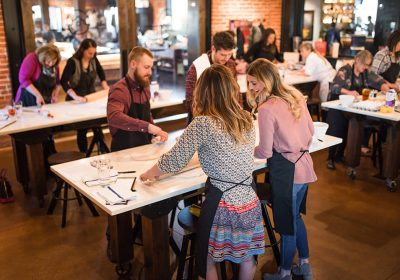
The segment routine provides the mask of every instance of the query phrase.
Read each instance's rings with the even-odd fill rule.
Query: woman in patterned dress
[[[157,164],[140,176],[142,181],[153,180],[165,173],[175,173],[184,168],[197,150],[202,170],[208,175],[207,185],[208,189],[199,220],[196,242],[196,273],[200,278],[213,279],[218,279],[216,262],[231,261],[235,263],[240,263],[239,279],[253,279],[256,267],[256,256],[264,253],[264,234],[260,202],[253,189],[252,172],[254,167],[253,152],[255,141],[255,130],[250,114],[241,109],[236,97],[240,89],[228,68],[222,65],[215,64],[205,70],[197,81],[194,96],[193,111],[196,117],[186,129],[174,147],[160,158]]]

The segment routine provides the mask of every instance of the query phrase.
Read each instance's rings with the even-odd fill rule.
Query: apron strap
[[[250,178],[252,176],[249,176],[240,182],[239,183],[233,182],[222,180],[217,179],[210,177],[209,178],[213,180],[221,182],[230,184],[234,184],[235,185],[229,188],[222,192],[226,192],[234,188],[239,185],[249,186],[253,186],[252,185],[244,184],[242,183],[244,182]]]
[[[304,150],[306,151],[299,151],[302,152],[302,153],[298,159],[296,160],[294,164],[296,164],[304,155],[304,154],[309,152],[309,150]]]

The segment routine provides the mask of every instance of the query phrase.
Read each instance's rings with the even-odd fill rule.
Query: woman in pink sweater
[[[313,163],[308,151],[314,131],[311,117],[308,111],[305,99],[299,91],[292,87],[285,84],[281,79],[277,68],[272,63],[265,59],[258,59],[249,66],[247,77],[249,86],[248,101],[254,110],[258,107],[258,117],[260,136],[260,143],[255,149],[255,157],[266,159],[270,172],[269,176],[272,189],[271,200],[276,231],[281,234],[281,259],[279,271],[274,274],[264,274],[264,280],[291,279],[291,271],[297,275],[302,275],[305,280],[312,280],[312,274],[308,259],[309,253],[306,229],[300,213],[305,213],[305,206],[308,184],[317,180],[313,167]],[[291,265],[296,253],[296,247],[299,253],[299,264],[291,270]]]

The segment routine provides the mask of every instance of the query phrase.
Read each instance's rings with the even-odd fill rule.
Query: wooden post
[[[43,26],[46,24],[50,26],[49,8],[49,5],[48,0],[40,0],[39,3],[41,7],[42,18],[42,22]]]
[[[21,0],[21,10],[23,26],[23,30],[25,46],[25,52],[28,53],[33,51],[36,49],[35,42],[34,24],[33,20],[32,11],[32,5],[33,1],[31,0]]]

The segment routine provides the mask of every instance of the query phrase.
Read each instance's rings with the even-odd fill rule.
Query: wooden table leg
[[[360,165],[361,149],[361,145],[363,137],[364,131],[363,120],[357,116],[352,116],[349,121],[347,140],[346,149],[346,163],[349,167],[354,168]]]
[[[109,216],[108,218],[110,237],[111,249],[113,261],[115,261],[117,264],[116,268],[117,274],[121,276],[129,274],[131,269],[131,261],[134,255],[133,251],[132,224],[132,213],[133,212],[129,211],[115,216]]]
[[[143,242],[144,246],[145,270],[146,279],[152,280],[165,279],[170,279],[171,277],[169,259],[169,240],[168,219],[168,215],[164,215],[162,216],[153,218],[149,218],[145,216],[142,216]]]
[[[392,123],[388,126],[386,142],[386,145],[383,168],[384,166],[384,176],[390,180],[394,180],[397,178],[400,165],[399,160],[400,162],[400,125],[396,123]]]
[[[36,195],[39,200],[40,206],[43,207],[44,205],[44,195],[47,194],[46,183],[46,172],[45,161],[43,153],[43,148],[42,143],[37,143],[33,144],[27,144],[28,149],[27,150],[27,154],[29,174],[30,182],[32,190],[34,195]]]
[[[14,162],[15,171],[18,182],[22,185],[25,193],[29,193],[29,169],[27,164],[27,160],[26,147],[24,143],[15,139],[14,137],[11,137],[12,141],[13,152]]]

